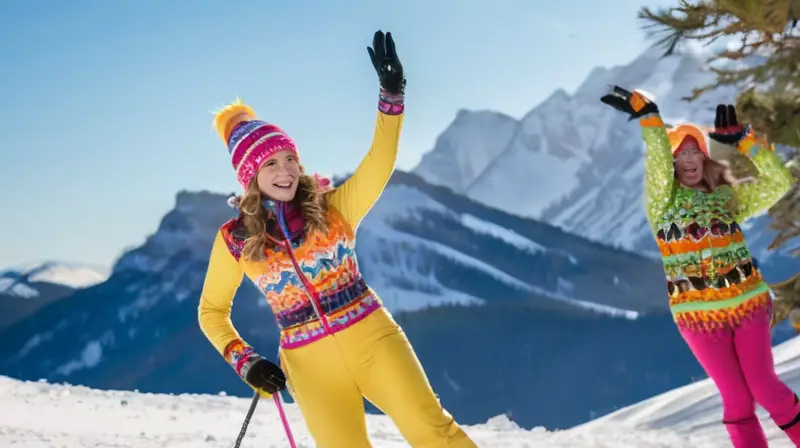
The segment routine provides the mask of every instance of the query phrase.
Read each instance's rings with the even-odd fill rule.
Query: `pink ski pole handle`
[[[297,448],[290,426],[282,405],[280,392],[277,392],[272,395],[280,417],[283,424],[284,430],[289,442],[290,448]]]

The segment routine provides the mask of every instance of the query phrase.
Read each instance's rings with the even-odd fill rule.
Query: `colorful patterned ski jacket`
[[[738,145],[738,150],[750,158],[760,173],[755,181],[734,186],[721,186],[709,194],[682,186],[675,177],[673,155],[667,132],[659,114],[650,114],[640,119],[644,141],[647,145],[645,167],[645,196],[647,216],[661,253],[666,276],[670,309],[679,328],[695,331],[713,331],[728,325],[736,325],[756,311],[768,307],[770,302],[769,290],[759,270],[754,266],[739,223],[766,210],[791,189],[794,179],[770,146],[751,131]]]
[[[266,261],[255,262],[241,258],[242,240],[233,236],[238,224],[236,219],[229,221],[220,228],[214,241],[198,311],[201,329],[214,346],[241,376],[241,366],[256,352],[238,334],[230,319],[233,298],[245,274],[264,293],[280,330],[280,347],[287,349],[296,348],[347,328],[381,307],[382,301],[367,285],[361,275],[355,253],[355,233],[361,221],[382,193],[393,172],[404,114],[389,115],[378,111],[377,125],[371,149],[351,177],[336,189],[328,193],[328,233],[314,232],[299,239],[293,239],[290,246],[283,241],[268,251]],[[283,212],[278,204],[278,213],[282,216]]]

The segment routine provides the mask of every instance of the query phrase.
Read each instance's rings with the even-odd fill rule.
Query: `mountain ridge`
[[[738,92],[732,87],[724,86],[690,103],[681,100],[695,87],[713,81],[715,75],[707,65],[708,49],[694,50],[664,58],[656,47],[647,50],[627,64],[611,67],[595,67],[573,94],[559,88],[517,120],[495,111],[462,112],[441,134],[432,148],[412,171],[430,183],[444,186],[487,205],[505,210],[511,213],[544,221],[591,240],[602,242],[610,247],[658,257],[658,250],[645,217],[643,203],[644,144],[638,124],[628,122],[627,117],[598,101],[611,85],[643,89],[655,98],[666,121],[672,124],[691,122],[712,123],[716,104],[733,102]],[[778,281],[799,270],[800,262],[785,250],[774,252],[767,249],[776,232],[769,228],[770,217],[762,215],[743,225],[751,252],[761,261],[769,281]],[[462,166],[483,167],[479,170],[452,172]],[[488,118],[505,117],[501,128]],[[476,163],[475,158],[483,160],[487,155],[495,158],[489,162]]]
[[[680,339],[661,344],[661,351],[653,354],[650,345],[675,326],[667,309],[661,264],[644,256],[611,249],[548,224],[514,215],[426,183],[421,177],[398,170],[359,228],[356,252],[365,278],[404,328],[441,399],[467,422],[480,422],[499,414],[511,415],[522,426],[565,427],[691,380],[698,368]],[[232,372],[201,333],[195,317],[214,234],[235,213],[226,203],[227,196],[208,192],[180,192],[174,206],[144,243],[120,256],[108,281],[77,292],[0,331],[0,373],[22,379],[62,381],[94,387],[177,393],[226,393],[245,397],[251,392]],[[237,289],[231,318],[242,336],[268,358],[277,351],[278,332],[262,294],[247,280]],[[536,407],[537,399],[565,402],[556,410]],[[485,378],[495,378],[497,384],[487,391]],[[554,387],[554,374],[565,380]]]

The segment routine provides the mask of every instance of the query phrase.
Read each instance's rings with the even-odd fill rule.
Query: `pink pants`
[[[768,446],[765,434],[755,414],[755,403],[761,405],[769,414],[775,424],[782,428],[796,446],[800,447],[800,424],[795,424],[800,418],[800,404],[795,394],[775,373],[769,324],[769,310],[764,310],[736,327],[730,327],[711,334],[682,330],[681,334],[698,361],[718,388],[723,405],[723,421],[735,448],[764,448]]]

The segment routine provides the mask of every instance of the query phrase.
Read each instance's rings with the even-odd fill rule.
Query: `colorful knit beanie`
[[[705,134],[697,126],[689,124],[683,124],[674,128],[668,129],[667,133],[673,156],[684,149],[683,143],[689,140],[694,140],[702,153],[709,159],[710,155]]]
[[[286,150],[291,151],[299,156],[296,144],[284,131],[277,126],[257,119],[253,109],[238,100],[224,108],[216,114],[213,124],[217,132],[227,146],[231,159],[232,166],[236,172],[238,181],[244,190],[257,174],[263,162],[277,152]]]

